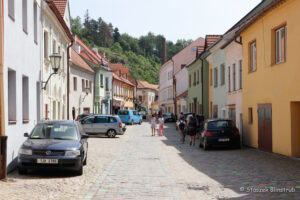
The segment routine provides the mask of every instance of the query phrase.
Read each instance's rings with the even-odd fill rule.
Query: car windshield
[[[209,122],[208,125],[208,129],[218,129],[227,128],[231,128],[235,127],[235,126],[232,121],[211,121],[213,122]]]
[[[34,129],[31,134],[30,139],[51,139],[70,140],[78,140],[78,135],[77,130],[75,125],[63,124],[38,124]]]
[[[129,115],[129,112],[124,110],[123,111],[119,111],[118,114],[119,115]]]

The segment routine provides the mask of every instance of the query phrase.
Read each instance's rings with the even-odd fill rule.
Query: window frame
[[[287,28],[285,23],[284,25],[274,30],[275,36],[275,64],[277,64],[284,63],[286,60],[286,54],[287,34]],[[280,40],[282,36],[281,31],[283,28],[285,32],[284,35],[284,51],[283,60],[281,55],[282,51],[282,43],[278,41]],[[277,33],[280,33],[279,38],[277,38]],[[279,61],[278,59],[277,55],[278,57],[279,55]]]
[[[257,45],[256,40],[253,40],[253,41],[249,43],[249,70],[250,74],[252,72],[256,72],[257,70]],[[253,46],[255,45],[255,53],[254,55],[256,56],[253,56],[254,50]],[[255,62],[253,63],[253,60]],[[254,64],[255,64],[256,65],[252,65]]]
[[[15,20],[15,0],[7,0],[8,4],[8,15],[14,22]]]
[[[216,66],[214,69],[214,86],[215,88],[218,87],[218,69]]]
[[[236,91],[236,63],[233,63],[233,67],[232,65],[233,71],[232,69],[233,73],[232,77],[233,79],[233,91]]]
[[[220,67],[221,82],[220,84],[222,85],[220,86],[225,85],[225,66],[223,63]]]
[[[26,0],[22,0],[22,26],[23,30],[27,35],[28,33],[28,1]]]

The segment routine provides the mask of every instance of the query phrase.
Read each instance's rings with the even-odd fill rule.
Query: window
[[[12,17],[10,18],[14,20],[15,18],[15,17],[14,13],[15,15],[14,10],[15,12],[14,4],[15,0],[7,0],[8,2],[8,13],[9,17]]]
[[[16,72],[12,70],[8,70],[8,119],[10,124],[15,124],[16,122],[16,87]]]
[[[231,74],[230,65],[228,68],[228,92],[231,92]]]
[[[89,88],[89,82],[90,81],[86,80],[86,88]]]
[[[27,0],[22,0],[22,18],[23,30],[26,34],[27,32]]]
[[[217,87],[218,85],[218,70],[216,67],[214,70],[214,87]]]
[[[196,83],[196,72],[194,72],[194,79],[193,84],[195,87]]]
[[[285,61],[286,57],[286,26],[280,28],[275,31],[275,54],[276,64],[280,63]]]
[[[34,20],[33,18],[34,22],[34,42],[37,43],[38,43],[38,39],[37,28],[37,17],[38,19],[37,11],[38,7],[37,9],[37,2],[34,2],[34,9],[33,7],[34,11]]]
[[[75,77],[73,77],[73,87],[74,91],[77,91],[77,78]]]
[[[200,80],[199,76],[200,78],[199,74],[199,70],[197,70],[197,84],[199,84],[199,78]]]
[[[218,105],[213,105],[213,118],[218,118]]]
[[[221,66],[221,72],[220,70],[221,74],[221,85],[224,85],[225,83],[225,67],[223,63]]]
[[[56,42],[57,41],[53,40],[52,53],[56,53]]]
[[[61,51],[61,47],[59,46],[58,46],[58,53],[59,55]]]
[[[23,123],[28,123],[29,121],[29,84],[28,77],[24,76],[22,78],[22,103],[23,119]]]
[[[85,81],[86,80],[82,79],[82,92],[85,92]]]
[[[240,60],[239,63],[239,89],[242,89],[242,60]]]
[[[62,71],[65,72],[65,54],[66,53],[62,52]]]
[[[89,86],[90,84],[90,91],[92,94],[93,88],[93,84],[91,80]]]
[[[191,73],[189,76],[189,88],[191,88]]]
[[[253,112],[252,108],[248,108],[248,123],[251,124],[253,123]]]
[[[253,41],[250,45],[250,72],[255,72],[257,68],[257,53],[256,44],[256,40],[254,43]]]
[[[49,51],[48,44],[49,39],[48,32],[45,31],[44,34],[44,58],[47,59],[48,59],[49,55]]]
[[[103,74],[100,74],[100,87],[103,88]]]
[[[105,77],[105,90],[108,91],[109,91],[109,78],[107,77]]]
[[[234,62],[233,67],[233,91],[237,90],[236,89],[236,65]]]

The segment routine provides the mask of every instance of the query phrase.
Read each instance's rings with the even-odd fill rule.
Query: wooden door
[[[263,150],[264,151],[272,152],[272,104],[259,104],[258,107],[258,143],[259,149]]]

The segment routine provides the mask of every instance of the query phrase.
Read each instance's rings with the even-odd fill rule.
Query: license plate
[[[228,138],[222,138],[217,140],[220,142],[227,142],[231,140]]]
[[[37,159],[37,163],[40,164],[58,164],[58,159]]]

